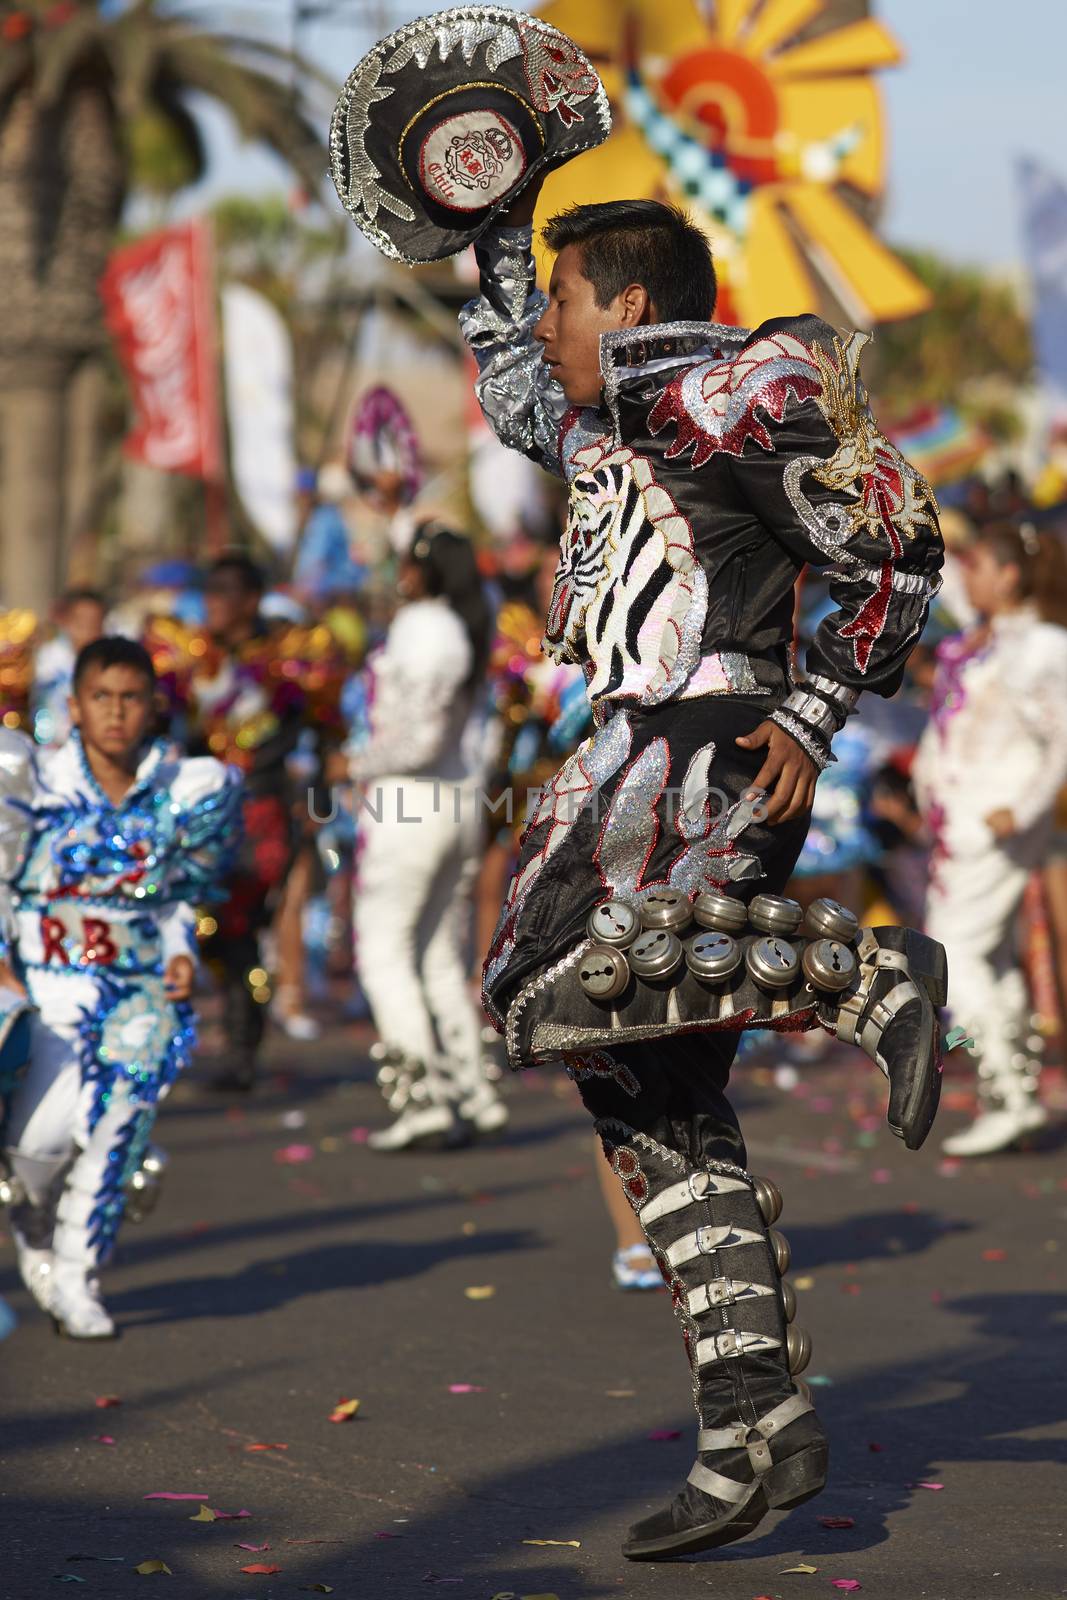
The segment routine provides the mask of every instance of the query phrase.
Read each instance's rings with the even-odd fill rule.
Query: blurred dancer
[[[56,635],[38,646],[35,657],[31,699],[32,730],[35,741],[41,745],[59,746],[68,737],[71,727],[69,705],[75,659],[85,646],[102,636],[105,630],[106,606],[103,597],[95,589],[68,589],[55,608]]]
[[[88,645],[76,660],[71,701],[74,730],[58,751],[35,753],[21,737],[7,734],[0,763],[0,854],[7,940],[0,985],[26,989],[38,1011],[33,1021],[29,1069],[15,1093],[6,1129],[8,1165],[27,1196],[12,1214],[22,1279],[62,1333],[77,1339],[111,1339],[116,1329],[100,1298],[95,1269],[109,1257],[126,1204],[126,1187],[144,1157],[159,1101],[192,1054],[196,903],[215,893],[238,825],[239,783],[215,759],[175,760],[166,742],[150,740],[156,716],[154,671],[148,654],[134,641],[112,636]]]
[[[247,556],[237,554],[220,557],[208,571],[205,587],[206,631],[155,619],[146,640],[192,752],[211,754],[238,768],[244,777],[243,844],[227,885],[228,897],[204,946],[204,953],[221,972],[229,1059],[214,1085],[222,1090],[249,1091],[254,1086],[270,988],[261,961],[260,939],[273,917],[294,855],[293,785],[288,766],[305,729],[334,720],[341,679],[336,646],[326,627],[309,628],[262,615],[265,577],[258,565]]]
[[[355,897],[355,941],[360,979],[387,1055],[379,1078],[396,1121],[369,1141],[379,1151],[403,1150],[422,1143],[459,1143],[470,1129],[492,1133],[506,1124],[507,1111],[486,1076],[482,1059],[481,1020],[467,988],[469,908],[483,839],[481,734],[473,712],[483,684],[491,636],[491,619],[469,540],[429,523],[419,530],[410,552],[402,561],[398,587],[405,600],[368,671],[370,690],[365,738],[353,740],[349,774],[363,792],[356,812],[361,843]]]
[[[1067,568],[1061,543],[1027,525],[992,524],[979,531],[965,566],[967,595],[979,618],[973,627],[941,644],[931,719],[921,741],[913,773],[919,806],[933,841],[927,904],[927,930],[948,949],[952,1016],[976,1042],[979,1113],[973,1125],[942,1143],[948,1155],[979,1156],[1006,1149],[1048,1120],[1038,1100],[1040,1061],[1032,1036],[1029,999],[1017,947],[1017,919],[1028,877],[1042,865],[1052,832],[1057,794],[1067,777],[1067,611]]]

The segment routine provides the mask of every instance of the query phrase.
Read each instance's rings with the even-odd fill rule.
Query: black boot
[[[212,1081],[212,1088],[225,1092],[249,1092],[254,1088],[257,1076],[257,1058],[265,1027],[264,1008],[254,998],[247,973],[243,970],[226,970],[223,994],[223,1025],[227,1041],[228,1065]]]
[[[622,1553],[632,1560],[663,1559],[724,1545],[751,1533],[770,1509],[794,1507],[818,1493],[825,1484],[828,1444],[805,1387],[794,1383],[793,1374],[805,1366],[811,1351],[809,1338],[791,1325],[796,1299],[781,1279],[790,1259],[785,1239],[767,1229],[780,1213],[781,1199],[775,1186],[725,1162],[692,1167],[677,1153],[617,1121],[597,1124],[607,1154],[622,1183],[669,1286],[689,1356],[699,1425],[697,1460],[685,1486],[668,1507],[632,1527]]]
[[[931,1128],[939,1105],[942,1077],[940,1033],[936,1010],[947,1002],[947,957],[943,946],[917,931],[896,926],[861,930],[854,950],[859,964],[859,983],[841,1003],[821,1002],[819,1014],[842,1041],[857,1044],[884,1073],[890,1085],[887,1125],[911,1149],[919,1149]]]

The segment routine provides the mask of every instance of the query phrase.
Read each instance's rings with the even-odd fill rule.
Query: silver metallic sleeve
[[[475,390],[487,422],[502,444],[534,459],[540,466],[561,475],[558,432],[568,406],[562,388],[541,361],[542,347],[532,333],[548,302],[536,287],[531,228],[498,228],[482,236],[475,246],[480,275],[480,295],[460,310],[460,329],[479,366]]]
[[[796,689],[784,700],[782,708],[801,720],[819,736],[829,742],[844,720],[844,713],[839,713],[818,695],[802,689]]]

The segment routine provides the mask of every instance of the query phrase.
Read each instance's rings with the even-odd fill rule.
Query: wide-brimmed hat
[[[604,141],[612,129],[607,98],[595,70],[573,41],[543,20],[497,5],[457,6],[405,25],[378,43],[359,63],[344,84],[331,124],[331,174],[343,204],[363,233],[389,258],[411,264],[441,259],[460,252],[483,232],[537,173],[559,165]]]

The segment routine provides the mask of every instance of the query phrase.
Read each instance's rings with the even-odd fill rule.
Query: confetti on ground
[[[1003,1261],[1007,1259],[1007,1251],[1001,1248],[991,1248],[982,1251],[982,1259],[986,1261],[995,1262]]]
[[[110,1395],[96,1397],[95,1402],[96,1408],[103,1409],[115,1408],[121,1406],[122,1402],[120,1396]]]
[[[472,1286],[465,1288],[464,1293],[466,1298],[477,1301],[486,1300],[494,1296],[496,1291],[494,1286],[485,1285],[487,1286]]]
[[[647,1439],[650,1441],[669,1441],[676,1440],[682,1437],[681,1430],[665,1429],[656,1429],[648,1432]]]
[[[258,1442],[245,1445],[245,1451],[249,1453],[273,1451],[287,1451],[289,1447],[287,1443],[270,1443]]]
[[[115,1446],[116,1442],[115,1437],[108,1435],[98,1435],[93,1437],[94,1441],[106,1446]]]
[[[823,1516],[818,1519],[821,1526],[830,1529],[849,1529],[855,1526],[854,1518],[844,1516]]]
[[[443,1576],[429,1570],[424,1576],[422,1582],[441,1585],[448,1584],[461,1584],[464,1580],[458,1577],[453,1577]]]
[[[74,1574],[62,1573],[53,1575],[56,1580],[67,1582],[76,1582],[83,1583],[88,1581]]]
[[[208,1523],[214,1523],[217,1519],[217,1513],[205,1504],[201,1504],[197,1513],[188,1519],[195,1522]]]
[[[304,1144],[293,1144],[274,1150],[273,1161],[278,1164],[299,1164],[309,1162],[314,1158],[315,1152],[314,1147]]]
[[[801,1563],[792,1567],[785,1569],[781,1569],[780,1575],[791,1575],[795,1574],[804,1575],[810,1575],[816,1573],[818,1569],[811,1564]]]
[[[487,1391],[484,1386],[474,1385],[467,1383],[456,1383],[448,1386],[448,1391],[453,1394],[462,1394],[483,1393]]]
[[[629,1389],[615,1389],[604,1392],[607,1397],[616,1398],[629,1398],[636,1396],[636,1391]]]
[[[68,1563],[79,1562],[98,1562],[116,1564],[124,1564],[126,1557],[110,1557],[95,1555],[76,1554],[67,1558]]]
[[[832,1387],[833,1381],[829,1376],[818,1374],[808,1377],[806,1380],[809,1386],[820,1387]]]
[[[530,1539],[526,1539],[521,1542],[525,1545],[544,1547],[566,1547],[581,1548],[581,1542],[576,1540]]]
[[[307,1586],[301,1586],[301,1592],[308,1592],[322,1594],[331,1594],[334,1592],[332,1586],[320,1583]]]
[[[875,1442],[868,1442],[868,1450],[872,1453],[881,1453],[885,1450],[882,1444]]]
[[[153,1575],[157,1574],[172,1575],[172,1571],[161,1559],[149,1559],[135,1566],[134,1571],[139,1575]]]
[[[275,1575],[281,1572],[282,1569],[275,1565],[262,1563],[253,1563],[239,1568],[242,1573],[253,1575]]]
[[[914,1485],[918,1488],[936,1492],[943,1490],[944,1486],[941,1482],[921,1481]]]
[[[352,1127],[349,1133],[348,1137],[350,1141],[356,1144],[366,1144],[370,1135],[370,1128],[362,1126]]]
[[[374,1538],[381,1540],[391,1540],[403,1538],[403,1536],[381,1530],[374,1533]]]
[[[249,1553],[262,1553],[270,1550],[271,1547],[269,1543],[257,1545],[251,1543],[244,1542],[240,1543],[236,1543],[234,1547]]]
[[[852,1579],[836,1579],[831,1581],[833,1587],[844,1591],[853,1592],[860,1590],[862,1586],[858,1580]]]
[[[792,1279],[793,1284],[796,1289],[801,1291],[808,1290],[814,1287],[815,1280],[813,1276],[807,1275],[802,1275]]]
[[[332,1411],[328,1420],[332,1423],[342,1423],[355,1417],[359,1410],[361,1403],[359,1399],[352,1399],[342,1398]]]

